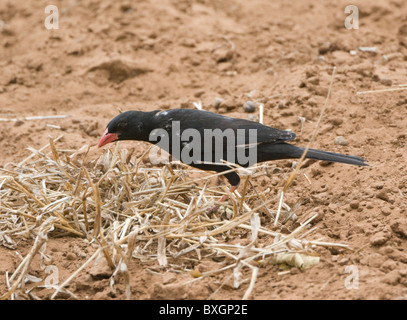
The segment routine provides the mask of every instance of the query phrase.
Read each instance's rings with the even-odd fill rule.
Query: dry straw
[[[7,291],[0,299],[36,298],[34,291],[25,285],[30,279],[30,265],[36,255],[43,259],[46,244],[51,237],[76,236],[93,245],[94,253],[81,267],[61,284],[50,286],[54,291],[52,298],[60,298],[59,294],[63,293],[73,299],[78,298],[67,289],[77,275],[102,254],[112,270],[111,286],[114,287],[114,279],[119,276],[124,277],[126,298],[131,299],[129,264],[135,261],[156,261],[157,267],[149,270],[154,273],[167,270],[185,271],[205,259],[223,260],[218,269],[202,273],[191,273],[192,277],[185,285],[213,274],[225,274],[225,280],[211,298],[230,280],[236,288],[241,286],[246,288],[243,299],[255,298],[253,294],[259,267],[268,263],[287,264],[303,268],[319,261],[312,249],[316,246],[347,246],[313,239],[310,225],[316,214],[304,221],[291,224],[291,232],[281,232],[282,225],[296,217],[294,213],[298,206],[291,208],[283,202],[283,191],[268,199],[263,192],[258,191],[247,175],[241,195],[237,192],[231,194],[228,202],[223,204],[219,213],[210,214],[210,209],[225,192],[221,186],[212,187],[209,179],[220,175],[202,173],[199,179],[192,179],[187,176],[195,170],[178,164],[178,170],[167,164],[159,168],[149,168],[144,165],[141,157],[132,162],[132,152],[122,148],[118,142],[113,151],[106,150],[101,157],[92,161],[88,160],[88,146],[77,151],[57,150],[57,138],[40,150],[30,149],[33,154],[18,164],[9,164],[0,169],[0,243],[11,248],[16,247],[15,241],[20,237],[34,238],[32,249],[15,270],[8,270],[6,277]],[[267,164],[257,167],[256,176],[267,174]],[[252,271],[250,279],[245,279],[242,270],[248,268]],[[265,213],[268,217],[265,224],[261,225],[260,215]],[[284,189],[288,188],[298,171],[291,175]]]

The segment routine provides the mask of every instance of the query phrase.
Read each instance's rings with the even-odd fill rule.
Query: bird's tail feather
[[[306,155],[306,158],[326,161],[343,163],[362,166],[368,166],[365,162],[366,160],[360,157],[356,156],[346,155],[335,153],[324,151],[313,149],[309,149]],[[301,148],[303,153],[304,149],[306,148]]]
[[[313,149],[309,149],[306,155],[306,158],[318,160],[343,163],[361,166],[368,166],[365,159],[357,156],[346,155],[324,151]],[[284,143],[279,144],[273,144],[268,146],[266,151],[268,155],[274,154],[274,159],[299,158],[301,157],[305,149],[306,148],[298,147],[290,144]]]

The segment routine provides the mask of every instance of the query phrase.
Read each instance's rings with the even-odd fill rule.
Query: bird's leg
[[[226,195],[223,195],[221,199],[220,198],[219,202],[222,202],[228,199],[229,195],[228,194],[224,194]],[[229,192],[232,193],[239,187],[237,186],[232,186],[229,188]]]
[[[208,210],[208,214],[211,214],[215,212],[219,209],[220,205],[219,203]],[[219,202],[223,202],[229,198],[229,196],[230,195],[227,194],[223,195],[219,201]],[[235,185],[237,186],[232,186],[229,188],[229,192],[232,193],[237,189],[239,185]]]

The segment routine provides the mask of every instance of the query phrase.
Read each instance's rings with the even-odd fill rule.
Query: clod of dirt
[[[382,190],[376,194],[376,197],[384,201],[388,202],[392,202],[389,196],[389,190],[385,189]]]
[[[399,283],[401,277],[400,276],[399,270],[393,270],[384,276],[383,281],[388,284],[391,285],[395,285]]]
[[[112,274],[112,271],[105,260],[101,260],[100,262],[96,264],[90,269],[89,273],[91,276],[93,280],[100,280],[109,278]]]
[[[75,291],[80,290],[87,290],[91,288],[92,284],[92,278],[89,274],[85,273],[78,276],[78,277],[74,282]]]
[[[151,299],[172,299],[177,300],[186,299],[187,297],[187,293],[184,285],[176,284],[170,284],[164,285],[156,283],[154,286],[153,292],[151,295]]]
[[[81,124],[79,125],[80,129],[84,131],[87,135],[94,137],[98,137],[100,133],[98,131],[99,123],[96,121],[90,124],[83,125]]]
[[[221,113],[226,113],[231,111],[237,108],[238,107],[237,102],[230,99],[226,100],[224,100],[219,103],[217,108],[217,112],[223,114]]]
[[[141,63],[124,59],[116,58],[118,59],[112,59],[98,64],[88,69],[87,73],[91,73],[98,72],[98,76],[104,76],[110,81],[116,83],[120,83],[127,79],[135,77],[146,73],[152,71],[151,67]]]
[[[335,51],[339,49],[337,44],[336,44],[329,42],[323,42],[319,44],[319,46],[318,51],[320,55],[323,55],[329,52],[331,52]]]
[[[401,219],[397,220],[391,224],[391,228],[394,233],[401,238],[407,239],[407,219]]]
[[[380,80],[380,83],[386,86],[391,86],[393,82],[392,81],[391,79],[384,78]]]
[[[233,57],[234,56],[234,52],[233,51],[229,49],[224,47],[219,47],[221,48],[216,48],[212,53],[213,58],[216,62],[217,63],[221,63],[230,61]]]
[[[399,28],[397,36],[399,41],[401,45],[407,46],[407,24],[404,24]]]
[[[18,127],[24,124],[24,121],[18,120],[14,123],[15,128],[16,127]]]
[[[381,208],[381,212],[384,216],[388,216],[392,213],[390,209],[386,207],[382,207],[384,208]]]
[[[382,231],[377,233],[370,238],[370,244],[374,246],[381,246],[383,245],[390,239],[391,235],[389,232]]]

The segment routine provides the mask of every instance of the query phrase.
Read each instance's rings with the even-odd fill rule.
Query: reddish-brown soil
[[[0,4],[0,119],[19,118],[18,122],[0,121],[1,165],[21,160],[31,153],[25,147],[40,148],[48,142],[50,136],[64,135],[58,146],[75,150],[86,144],[92,145],[89,157],[98,157],[101,153],[96,144],[108,121],[121,110],[149,110],[180,107],[194,108],[193,102],[201,101],[204,109],[242,118],[252,116],[243,111],[243,102],[264,98],[264,124],[298,132],[297,145],[306,145],[323,106],[334,66],[338,67],[331,99],[313,147],[331,151],[362,156],[369,161],[370,167],[361,168],[338,164],[328,165],[313,163],[302,170],[311,181],[300,175],[286,197],[292,201],[303,200],[299,213],[319,212],[315,237],[348,245],[352,250],[318,249],[322,261],[308,270],[279,275],[277,266],[261,267],[251,299],[407,299],[407,91],[394,91],[356,95],[360,91],[395,88],[407,82],[407,4],[404,0],[352,1],[359,9],[359,29],[347,30],[344,25],[346,1],[193,0],[130,1],[88,0],[53,1],[59,10],[59,30],[49,30],[44,27],[46,1],[21,1],[3,0]],[[225,274],[195,282],[191,287],[182,284],[192,278],[189,273],[162,272],[158,274],[147,272],[145,268],[154,266],[134,259],[129,267],[132,299],[206,299],[224,280]],[[58,266],[60,279],[65,279],[89,258],[93,251],[81,238],[49,239],[46,250]],[[125,299],[124,286],[112,293],[107,274],[99,264],[83,272],[69,288],[81,299]],[[0,245],[0,295],[6,292],[6,272],[12,273],[33,245],[33,239],[19,239],[15,251]],[[227,284],[215,295],[214,299],[241,299],[248,286],[246,282],[238,290]],[[25,120],[26,116],[66,115],[64,120]],[[258,182],[260,191],[273,183],[264,177]],[[40,276],[44,272],[34,260],[31,273]],[[146,145],[130,141],[123,146],[135,146],[140,154]],[[38,297],[49,298],[53,291],[44,289],[35,293]],[[227,102],[216,110],[213,102],[218,96]],[[289,171],[292,161],[280,161],[277,165]],[[203,261],[198,268],[206,271],[214,261]],[[337,136],[345,137],[347,146],[334,143]],[[377,47],[373,52],[360,50],[360,47]],[[352,275],[358,275],[358,285],[353,280]],[[306,118],[303,127],[299,117]]]

